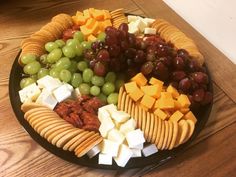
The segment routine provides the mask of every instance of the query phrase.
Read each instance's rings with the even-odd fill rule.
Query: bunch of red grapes
[[[163,81],[167,84],[172,84],[180,93],[184,93],[188,95],[193,109],[198,109],[199,106],[209,104],[212,100],[212,94],[208,89],[209,79],[204,66],[200,66],[196,61],[189,56],[188,52],[182,49],[176,50],[171,43],[167,43],[157,35],[153,35],[135,36],[134,34],[128,33],[128,24],[122,23],[118,29],[111,27],[107,27],[105,30],[106,37],[104,42],[95,41],[92,45],[92,49],[85,52],[85,56],[90,62],[90,66],[96,75],[103,76],[110,70],[117,72],[121,72],[126,73],[127,77],[130,78],[140,71],[148,78],[153,76]]]

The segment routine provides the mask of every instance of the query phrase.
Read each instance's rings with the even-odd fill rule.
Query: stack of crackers
[[[112,21],[112,25],[116,28],[117,28],[121,25],[120,24],[124,23],[128,23],[128,20],[123,11],[123,8],[121,8],[110,12]]]

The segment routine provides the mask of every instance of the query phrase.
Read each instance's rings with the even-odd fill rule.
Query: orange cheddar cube
[[[137,87],[137,86],[136,82],[132,81],[134,82],[129,82],[125,84],[125,88],[127,93],[131,93],[140,88]]]
[[[91,34],[92,34],[92,30],[87,28],[84,24],[83,26],[80,26],[80,29],[82,33],[83,33],[86,38]]]
[[[93,15],[93,17],[97,20],[104,20],[104,14],[102,10],[94,10]]]
[[[189,112],[190,109],[188,108],[180,108],[182,109],[178,110],[184,114],[187,114],[185,113]]]
[[[89,18],[86,23],[85,26],[90,29],[92,29],[92,28],[95,23],[97,21],[92,18]]]
[[[154,98],[150,96],[145,94],[142,99],[140,103],[141,104],[149,109],[151,109],[155,102],[155,98]]]
[[[143,97],[144,94],[137,86],[136,89],[134,89],[131,93],[130,91],[129,95],[134,101],[138,101],[141,97]]]
[[[112,26],[112,24],[110,20],[105,20],[104,19],[103,24],[104,29],[109,26]]]
[[[86,18],[83,16],[72,16],[72,21],[73,19],[74,24],[79,25],[84,25],[86,22]]]
[[[94,19],[93,13],[94,15],[95,9],[94,8],[90,8],[88,9],[90,17],[93,17]]]
[[[168,86],[166,91],[172,94],[172,97],[177,99],[179,95],[179,93],[176,88],[175,88],[171,85]]]
[[[104,25],[103,21],[98,21],[99,29],[99,31],[104,31],[105,27],[104,29]],[[99,32],[98,33],[99,35]]]
[[[104,20],[109,19],[111,19],[111,16],[108,10],[102,10],[104,15]]]
[[[100,29],[99,28],[99,23],[96,21],[93,26],[91,30],[92,30],[92,34],[97,34]]]
[[[149,82],[151,85],[159,84],[159,85],[163,86],[164,82],[153,77],[152,77]]]
[[[161,104],[160,99],[157,99],[154,105],[154,108],[160,108],[161,107],[160,102]]]
[[[88,9],[87,9],[83,11],[83,14],[86,19],[87,17],[87,19],[92,17],[90,14]]]
[[[169,120],[174,122],[174,121],[178,122],[184,115],[179,111],[175,111],[170,117]]]
[[[78,11],[76,12],[76,16],[83,16],[84,14],[82,12]]]
[[[137,85],[142,86],[146,85],[147,81],[147,80],[143,74],[141,73],[136,74],[132,79],[131,77],[131,81],[135,81],[137,84]]]
[[[168,92],[161,92],[161,98],[164,99],[173,99],[172,96],[172,94]]]
[[[139,104],[140,107],[146,111],[150,110],[145,106],[141,104]]]
[[[183,118],[188,120],[192,120],[194,123],[194,125],[197,121],[197,119],[191,111],[189,111],[189,112],[185,114]]]
[[[97,40],[97,38],[95,36],[91,34],[91,35],[88,36],[87,40],[91,42],[93,42]]]
[[[159,98],[161,93],[161,89],[160,89],[159,85],[147,85],[145,86],[141,86],[141,90],[146,94],[155,98]]]
[[[167,119],[167,114],[163,111],[161,109],[157,108],[154,112],[154,114],[163,120]]]
[[[159,104],[160,108],[163,109],[174,109],[175,105],[174,104],[174,99],[173,99],[171,94],[168,92],[161,92],[161,96],[159,100],[160,103]]]
[[[181,104],[176,100],[174,100],[174,109],[178,110],[181,109]]]
[[[183,94],[181,94],[178,98],[177,100],[181,105],[182,108],[188,108],[189,107],[191,103],[188,98],[187,95]]]

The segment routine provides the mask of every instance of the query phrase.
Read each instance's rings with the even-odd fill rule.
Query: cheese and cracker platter
[[[212,107],[213,97],[212,83],[205,63],[205,59],[192,39],[183,33],[180,29],[161,18],[148,18],[124,13],[124,9],[118,9],[111,11],[101,9],[89,8],[82,11],[78,11],[72,15],[62,13],[55,16],[46,24],[30,36],[22,41],[21,50],[16,58],[11,71],[9,89],[11,104],[18,120],[33,139],[50,152],[68,161],[90,167],[108,169],[133,168],[141,167],[155,163],[159,163],[172,158],[183,152],[203,128],[209,116]]]

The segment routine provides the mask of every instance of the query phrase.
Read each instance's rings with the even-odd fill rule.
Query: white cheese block
[[[141,149],[137,149],[131,148],[132,154],[133,152],[132,157],[141,157],[142,155]]]
[[[138,145],[137,145],[133,148],[138,149],[142,150],[144,146],[144,144],[142,143]]]
[[[136,126],[136,121],[132,118],[130,119],[124,123],[122,124],[121,125],[119,129],[125,136],[128,132],[135,130]]]
[[[120,122],[118,123],[124,122],[128,120],[130,116],[129,114],[123,111],[113,111],[111,114],[112,119],[113,119],[118,122]]]
[[[149,156],[157,152],[158,152],[158,150],[155,144],[149,144],[151,145],[147,145],[147,146],[143,148],[142,152],[145,157]]]
[[[108,154],[104,154],[100,153],[99,155],[98,162],[99,164],[108,165],[112,165],[112,156]]]
[[[156,29],[154,28],[145,28],[144,30],[144,34],[156,34]]]
[[[137,16],[133,15],[129,15],[127,16],[128,20],[129,23],[137,20],[139,18]]]
[[[144,20],[147,24],[149,27],[155,20],[156,19],[149,18],[144,18]]]
[[[118,154],[119,147],[120,145],[116,142],[105,139],[104,139],[101,146],[101,151],[102,153],[111,155],[112,157],[116,157]]]
[[[109,115],[110,114],[114,111],[117,111],[117,106],[116,106],[113,104],[110,104],[106,105],[98,109],[106,109],[104,110],[108,111]]]
[[[110,140],[119,143],[117,144],[122,144],[125,139],[125,137],[121,132],[116,129],[113,129],[109,131],[108,136],[108,140]]]
[[[114,159],[118,166],[123,167],[124,167],[132,156],[133,154],[132,150],[128,149],[130,148],[128,147],[127,146],[122,144],[120,147],[119,152],[117,157],[114,157]]]
[[[37,97],[36,103],[41,104],[48,107],[48,108],[53,109],[54,109],[54,108],[58,102],[57,101],[53,95],[52,94],[52,93],[45,89],[43,89],[41,93],[38,98]]]
[[[111,118],[110,117],[106,117],[106,119],[102,119],[105,121],[101,121],[101,124],[99,128],[99,132],[101,133],[102,137],[106,138],[107,137],[107,133],[112,129],[113,129],[115,125],[114,124]]]
[[[62,102],[63,101],[71,96],[72,92],[65,83],[64,85],[62,85],[57,88],[53,91],[53,95],[54,95],[58,102]]]
[[[143,133],[140,129],[136,129],[136,130],[131,131],[126,134],[126,139],[128,144],[130,148],[134,148],[136,146],[145,142],[144,134]]]
[[[137,24],[138,28],[140,31],[141,32],[145,31],[144,30],[147,26],[147,25],[142,19],[138,19],[135,23]]]
[[[101,150],[99,146],[100,145],[97,145],[95,146],[87,152],[87,154],[89,157],[90,158],[91,158],[97,155]]]
[[[101,123],[104,121],[106,121],[106,119],[110,119],[110,115],[106,109],[102,109],[102,107],[98,109],[98,118]]]
[[[137,25],[137,23],[133,22],[132,22],[128,24],[128,32],[134,34],[138,34],[139,33],[139,29]]]
[[[73,86],[67,83],[63,82],[63,85],[66,85],[68,89],[72,92],[74,90]]]
[[[27,100],[30,100],[35,101],[38,97],[40,95],[41,91],[37,85],[35,84],[37,83],[34,83],[26,87],[19,91],[19,94],[21,102],[23,103]]]
[[[47,75],[45,76],[44,77],[39,79],[40,80],[37,80],[38,85],[40,88],[44,88],[48,90],[48,91],[52,91],[62,85],[62,82],[58,79],[56,79],[50,76]]]

